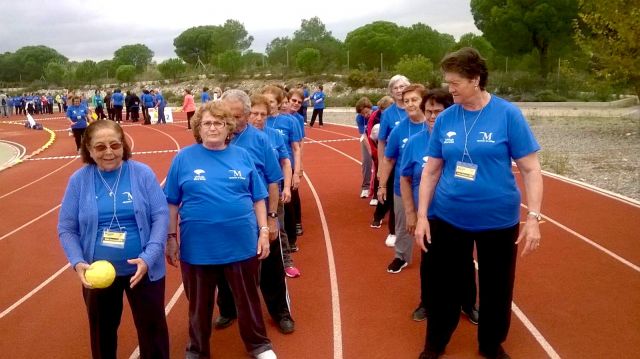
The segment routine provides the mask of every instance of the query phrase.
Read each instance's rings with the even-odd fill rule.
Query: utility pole
[[[347,68],[348,72],[350,68],[350,54],[348,49],[347,51]]]
[[[288,46],[286,49],[286,65],[288,69],[289,67],[289,55]]]
[[[380,53],[380,72],[384,71],[383,70],[383,53]]]

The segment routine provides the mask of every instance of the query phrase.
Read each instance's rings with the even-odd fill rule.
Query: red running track
[[[424,340],[425,324],[411,321],[411,313],[418,302],[418,250],[410,267],[395,275],[386,273],[386,266],[393,257],[393,250],[384,246],[385,230],[369,228],[373,207],[358,197],[360,190],[359,146],[354,128],[327,124],[321,129],[308,129],[304,152],[305,180],[301,187],[304,234],[299,240],[300,251],[293,257],[303,276],[288,281],[296,332],[287,336],[279,334],[274,323],[267,319],[269,334],[279,358],[417,358]],[[515,358],[635,358],[640,347],[640,239],[634,227],[640,220],[640,206],[632,201],[620,200],[596,190],[550,176],[545,176],[543,244],[536,254],[519,259],[511,331],[504,348]],[[58,207],[68,178],[82,164],[74,156],[73,138],[66,136],[66,120],[55,117],[42,122],[59,135],[53,145],[32,159],[0,172],[0,256],[4,259],[0,271],[0,354],[12,358],[76,358],[89,356],[87,321],[78,280],[67,264],[56,237]],[[157,126],[126,125],[125,130],[134,148],[134,158],[150,165],[162,182],[176,150],[194,142],[191,133],[185,130],[184,115],[177,113],[177,123]],[[179,271],[171,266],[168,270],[166,298],[172,357],[183,358],[187,336],[186,299],[181,291]],[[462,318],[444,358],[478,358],[475,327]],[[236,327],[214,332],[211,340],[215,358],[246,358]],[[24,144],[30,153],[49,140],[47,135],[0,122],[0,138]],[[118,357],[136,357],[136,337],[129,310],[125,308],[120,333]]]

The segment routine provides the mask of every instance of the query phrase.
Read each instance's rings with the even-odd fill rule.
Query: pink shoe
[[[300,276],[301,274],[301,272],[296,268],[292,266],[290,267],[286,267],[284,270],[286,275],[291,278],[295,278]]]

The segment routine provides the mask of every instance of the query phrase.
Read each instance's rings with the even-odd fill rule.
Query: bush
[[[413,83],[419,83],[429,87],[434,85],[429,83],[429,80],[433,71],[433,65],[431,61],[422,55],[419,55],[412,57],[406,55],[395,65],[395,71],[406,76]]]
[[[122,65],[117,68],[116,73],[116,79],[122,82],[130,83],[133,79],[136,73],[136,69],[135,66],[131,65]]]
[[[535,94],[535,96],[537,101],[542,102],[562,102],[566,101],[566,98],[558,94],[551,90],[543,90]]]
[[[186,70],[186,65],[181,59],[177,58],[171,58],[173,59],[168,59],[164,61],[157,66],[158,69],[165,79],[174,79],[183,74]]]
[[[347,77],[347,83],[352,89],[356,89],[364,87],[370,87],[375,88],[380,87],[380,82],[379,73],[372,71],[352,70]]]
[[[382,93],[370,92],[372,93],[352,93],[340,96],[330,96],[326,98],[326,107],[355,107],[358,100],[363,97],[368,97],[374,105],[386,94]]]

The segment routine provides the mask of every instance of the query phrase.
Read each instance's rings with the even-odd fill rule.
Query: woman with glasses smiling
[[[223,277],[230,287],[236,307],[240,334],[248,352],[256,358],[275,358],[270,341],[267,337],[258,290],[259,267],[260,261],[269,255],[270,243],[265,200],[268,196],[267,188],[257,170],[251,155],[245,149],[229,143],[236,127],[236,120],[231,110],[224,101],[210,101],[199,108],[192,120],[193,132],[196,144],[183,148],[174,158],[169,170],[164,190],[169,204],[169,230],[166,254],[168,263],[177,267],[179,262],[186,296],[189,302],[189,339],[186,349],[186,358],[211,358],[210,341],[215,292],[218,283]],[[178,236],[178,216],[180,232]]]
[[[169,358],[169,341],[164,308],[165,274],[166,269],[163,257],[167,237],[168,211],[165,197],[153,171],[145,164],[131,160],[131,150],[125,139],[123,129],[114,121],[96,121],[86,128],[79,153],[85,165],[71,176],[62,201],[58,225],[59,239],[69,262],[76,272],[83,287],[82,291],[88,314],[92,356],[96,358],[116,358],[117,346],[117,332],[123,308],[123,292],[126,293],[137,331],[141,358]],[[90,263],[99,260],[107,260],[115,266],[116,278],[110,288],[94,289],[86,280],[84,274]]]

